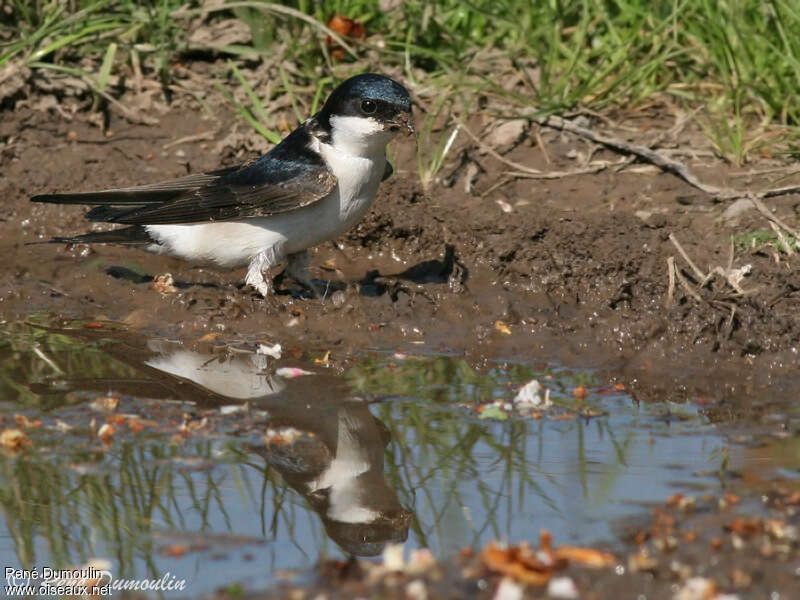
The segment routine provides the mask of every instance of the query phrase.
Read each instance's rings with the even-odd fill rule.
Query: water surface
[[[323,557],[379,554],[386,543],[406,540],[407,547],[429,547],[440,557],[493,540],[535,540],[543,527],[560,543],[614,542],[617,521],[643,513],[648,502],[661,502],[675,492],[719,491],[726,461],[739,459],[736,450],[726,459],[727,442],[691,405],[668,402],[643,405],[597,380],[593,374],[515,361],[482,361],[478,366],[461,356],[366,351],[349,361],[342,374],[299,353],[278,360],[253,352],[256,346],[218,347],[147,338],[102,324],[71,324],[61,331],[16,324],[6,326],[0,349],[0,409],[9,428],[16,414],[44,423],[28,431],[34,446],[24,453],[0,455],[0,558],[5,566],[74,566],[96,557],[110,560],[115,578],[159,578],[168,573],[187,582],[187,591],[194,596],[236,583],[255,588],[267,586],[282,570],[310,568]],[[496,399],[512,400],[518,387],[535,378],[550,389],[557,406],[539,419],[474,410]],[[134,415],[151,424],[134,433],[123,424],[108,444],[90,434],[114,415]],[[112,393],[120,400],[114,412],[104,412],[97,402]],[[314,374],[290,378],[279,368],[302,368]],[[581,404],[571,394],[577,384],[591,392]],[[576,417],[572,409],[587,406],[596,417]],[[183,420],[185,434],[175,435]]]

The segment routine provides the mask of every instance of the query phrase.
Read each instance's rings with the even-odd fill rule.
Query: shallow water
[[[73,567],[95,557],[109,560],[116,578],[186,580],[186,591],[194,596],[236,583],[257,589],[274,581],[278,570],[309,568],[322,557],[379,554],[386,542],[407,540],[407,547],[429,547],[441,558],[491,540],[533,540],[546,527],[558,543],[614,542],[618,523],[677,492],[720,491],[727,466],[746,460],[691,404],[638,404],[627,394],[604,385],[591,373],[511,361],[473,362],[454,355],[369,352],[348,359],[339,370],[313,361],[307,353],[275,359],[252,352],[255,344],[226,349],[149,339],[101,324],[71,324],[67,330],[53,331],[16,324],[7,326],[0,347],[0,412],[10,428],[17,413],[44,422],[28,431],[34,446],[22,454],[0,454],[0,560],[4,566]],[[518,387],[535,377],[550,390],[556,406],[532,418],[501,411],[477,412],[476,407],[496,399],[512,400]],[[135,414],[151,424],[136,433],[121,426],[108,444],[89,435],[112,414]],[[119,393],[119,405],[109,414],[95,404],[110,392]],[[275,373],[279,367],[303,368],[314,373],[290,379]],[[210,424],[175,435],[181,421],[200,423],[204,417]],[[580,404],[571,393],[576,385],[585,385],[590,395]],[[589,406],[594,417],[576,416],[575,410]]]

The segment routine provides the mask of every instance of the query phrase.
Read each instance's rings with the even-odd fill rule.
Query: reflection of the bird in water
[[[102,351],[136,370],[139,377],[98,377],[91,379],[61,379],[58,388],[106,391],[110,389],[140,397],[180,399],[206,407],[235,404],[244,401],[268,414],[263,445],[250,445],[247,450],[258,455],[301,495],[321,518],[328,536],[347,552],[363,556],[379,554],[386,544],[406,540],[412,514],[402,507],[395,491],[387,485],[384,475],[384,453],[391,436],[385,425],[370,412],[367,402],[352,397],[343,379],[324,373],[287,379],[274,373],[275,361],[267,356],[243,350],[214,353],[202,344],[193,347],[170,341],[146,338],[130,331],[104,332],[68,329],[57,331],[84,340],[103,341]]]
[[[412,514],[402,507],[394,490],[388,486],[384,477],[384,450],[390,439],[389,430],[370,411],[366,403],[358,400],[332,398],[310,405],[284,405],[281,410],[270,409],[272,431],[277,432],[293,429],[290,439],[280,435],[266,435],[266,447],[255,450],[263,455],[268,464],[277,470],[288,484],[305,497],[312,508],[320,515],[328,535],[347,552],[365,556],[378,554],[388,542],[405,542]]]

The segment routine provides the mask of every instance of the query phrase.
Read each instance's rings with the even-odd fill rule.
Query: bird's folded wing
[[[242,165],[238,165],[213,171],[193,174],[167,181],[137,186],[92,192],[85,192],[37,195],[30,199],[34,202],[40,202],[62,204],[77,204],[90,205],[94,204],[117,205],[136,205],[162,203],[178,196],[183,192],[192,191],[206,185],[212,184],[224,176],[235,172],[240,169]]]
[[[216,182],[183,194],[173,200],[155,205],[150,204],[117,214],[109,221],[126,224],[170,224],[232,220],[242,218],[261,217],[297,209],[320,200],[332,192],[336,186],[336,178],[328,169],[321,167],[280,182],[239,183],[236,178],[222,178]]]
[[[68,204],[96,205],[86,216],[91,220],[125,224],[172,224],[220,221],[263,216],[294,210],[318,201],[333,191],[337,182],[332,172],[323,165],[263,165],[257,161],[243,166],[190,176],[166,182],[99,192],[37,196],[32,201]]]

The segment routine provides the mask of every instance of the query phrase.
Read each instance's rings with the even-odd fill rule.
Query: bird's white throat
[[[395,134],[385,129],[382,124],[372,118],[355,116],[331,116],[329,121],[331,126],[331,145],[335,151],[354,156],[369,158],[373,158],[378,155],[385,155],[385,147]]]

